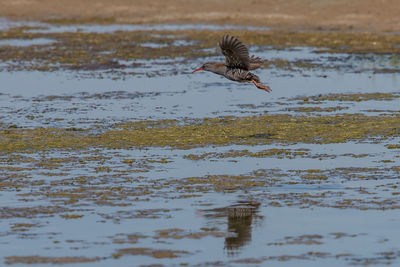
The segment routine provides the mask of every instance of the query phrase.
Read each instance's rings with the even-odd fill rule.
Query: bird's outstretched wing
[[[250,61],[249,57],[249,53],[247,47],[240,42],[237,38],[228,35],[224,35],[219,43],[219,45],[223,54],[226,58],[226,66],[232,68],[238,68],[246,70],[249,70]]]

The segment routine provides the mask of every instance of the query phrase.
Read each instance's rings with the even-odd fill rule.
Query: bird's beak
[[[192,72],[193,73],[203,70],[203,68],[201,67],[197,69]]]

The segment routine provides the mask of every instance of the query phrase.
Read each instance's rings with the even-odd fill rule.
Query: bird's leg
[[[259,89],[267,91],[265,92],[270,92],[272,91],[270,87],[262,84],[260,83],[258,83],[254,80],[252,80],[252,83]]]

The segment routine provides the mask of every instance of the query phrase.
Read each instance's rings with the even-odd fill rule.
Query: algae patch
[[[182,239],[186,238],[193,239],[198,239],[209,236],[218,237],[224,237],[228,234],[224,232],[219,232],[214,230],[210,230],[206,231],[206,230],[199,232],[186,232],[182,229],[176,228],[172,228],[168,229],[156,230],[156,235],[152,238],[157,239]]]
[[[264,150],[256,152],[252,152],[248,150],[231,150],[228,152],[222,153],[210,152],[199,155],[191,154],[183,156],[184,158],[192,160],[200,160],[214,158],[228,158],[245,157],[243,156],[260,158],[267,157],[276,157],[280,159],[287,158],[292,159],[298,156],[310,156],[309,149],[298,149],[294,150],[286,149],[270,149],[268,150]]]
[[[394,100],[400,98],[400,93],[360,93],[358,94],[336,94],[320,95],[308,97],[298,97],[290,99],[295,100],[301,101],[298,103],[311,104],[319,104],[324,101],[336,101],[351,102],[372,101],[370,100],[379,101],[389,101]]]
[[[305,116],[296,117],[288,115],[269,115],[242,117],[230,117],[208,118],[196,121],[190,121],[183,124],[176,120],[144,121],[129,122],[117,124],[111,129],[99,134],[92,134],[89,129],[84,131],[71,131],[59,128],[42,128],[26,129],[14,128],[0,130],[0,151],[7,153],[22,151],[29,152],[45,151],[51,149],[84,149],[101,147],[111,149],[116,149],[136,147],[170,147],[178,149],[186,149],[211,145],[223,146],[234,144],[250,145],[280,143],[294,144],[299,143],[314,143],[318,144],[341,143],[350,141],[383,140],[400,135],[400,115],[387,116],[367,116],[359,114],[345,114],[333,116],[305,117]]]
[[[54,257],[32,256],[8,256],[6,257],[5,258],[5,263],[8,264],[60,264],[65,264],[82,263],[95,262],[101,260],[101,258],[99,257],[90,258],[86,257]]]
[[[113,255],[114,258],[118,258],[124,255],[140,255],[149,256],[153,258],[159,258],[157,259],[166,258],[174,258],[181,257],[186,254],[189,254],[189,252],[182,250],[173,250],[163,249],[141,248],[125,248],[119,250],[114,254]]]

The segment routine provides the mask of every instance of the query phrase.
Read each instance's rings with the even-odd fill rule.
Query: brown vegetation
[[[319,29],[338,30],[391,31],[398,31],[400,27],[400,21],[399,17],[400,7],[397,0],[355,0],[351,1],[339,0],[256,0],[248,1],[230,0],[226,1],[208,0],[197,1],[193,0],[154,0],[150,2],[141,0],[118,0],[114,1],[98,0],[88,0],[84,1],[74,0],[0,0],[0,17],[6,17],[19,20],[34,20],[72,23],[70,22],[123,23],[195,23],[199,22],[206,23],[241,24],[282,28],[287,29]]]

